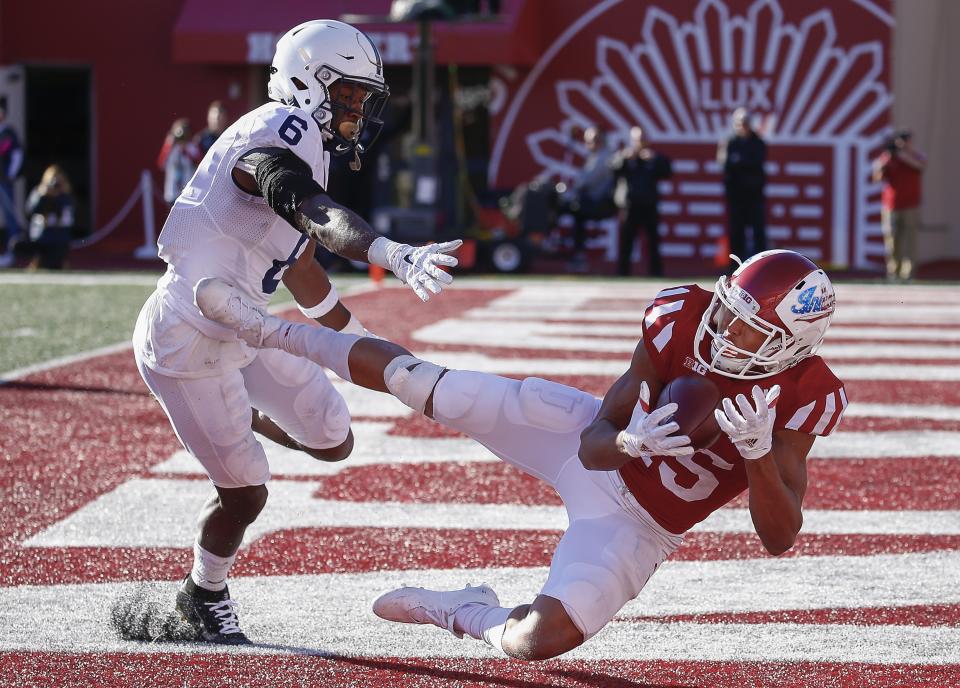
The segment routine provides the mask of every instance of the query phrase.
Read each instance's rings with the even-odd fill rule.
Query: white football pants
[[[260,485],[270,479],[269,467],[263,447],[251,429],[252,407],[262,411],[296,441],[310,448],[321,449],[337,446],[346,440],[350,427],[350,416],[345,401],[333,386],[322,367],[279,350],[261,350],[250,365],[214,376],[197,378],[173,378],[154,371],[137,358],[138,369],[147,385],[160,402],[183,446],[201,463],[215,485],[226,488]]]
[[[523,382],[483,373],[453,370],[441,377],[434,394],[434,414],[436,421],[467,434],[503,460],[550,485],[558,492],[566,509],[569,525],[552,558],[549,577],[540,593],[558,599],[587,640],[603,628],[628,601],[636,597],[654,571],[680,544],[683,538],[666,532],[632,500],[617,471],[589,471],[583,467],[578,457],[581,431],[592,422],[600,407],[600,399],[574,388],[537,378],[527,378]]]

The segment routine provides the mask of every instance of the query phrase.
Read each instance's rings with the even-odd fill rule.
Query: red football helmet
[[[804,358],[815,353],[821,343],[835,311],[835,296],[833,287],[827,275],[806,257],[790,250],[772,250],[757,254],[741,264],[733,274],[719,278],[712,302],[702,317],[696,336],[695,351],[698,361],[719,374],[733,378],[750,379],[768,377],[795,365]],[[735,346],[726,335],[730,323],[737,319],[764,335],[765,339],[755,352]],[[704,341],[708,336],[710,343],[709,361],[702,351]]]

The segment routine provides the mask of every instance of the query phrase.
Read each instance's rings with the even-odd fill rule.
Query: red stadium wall
[[[675,177],[663,187],[664,254],[693,270],[711,267],[725,223],[720,174],[713,160],[717,139],[726,132],[728,112],[744,98],[765,127],[770,145],[768,232],[775,246],[796,248],[825,263],[875,267],[882,252],[879,229],[879,186],[869,182],[868,160],[878,150],[891,116],[890,49],[893,26],[890,0],[806,0],[674,0],[669,3],[622,0],[506,1],[503,10],[523,18],[496,29],[497,40],[535,45],[536,51],[504,51],[491,86],[491,155],[488,176],[491,187],[510,187],[543,173],[569,179],[583,159],[578,133],[591,122],[609,129],[614,146],[624,143],[630,125],[641,124],[654,145],[675,159]],[[298,1],[277,2],[267,23],[246,0],[237,0],[234,12],[206,12],[217,3],[103,0],[85,6],[79,19],[74,4],[61,3],[4,3],[0,8],[0,64],[86,65],[93,73],[93,200],[95,228],[109,221],[129,198],[143,169],[152,169],[163,136],[175,117],[186,116],[200,129],[209,100],[223,98],[236,116],[260,98],[260,58],[250,54],[256,38],[278,34],[305,11]],[[88,251],[128,258],[143,237],[138,209],[109,237]],[[225,46],[218,64],[174,62],[174,46],[200,48],[208,44]],[[468,54],[450,56],[444,30],[456,35],[470,27],[451,25],[438,30],[438,59],[470,62]],[[594,237],[594,253],[612,260],[613,234]],[[339,17],[345,2],[316,3],[314,12]],[[388,2],[369,0],[353,11],[372,11]],[[462,38],[455,43],[469,53],[471,43]]]
[[[248,109],[248,66],[215,66],[174,64],[171,58],[172,35],[182,2],[157,0],[130,2],[123,0],[99,0],[93,3],[72,3],[6,2],[0,10],[0,64],[84,66],[92,69],[93,148],[92,155],[94,226],[98,229],[113,218],[136,188],[143,169],[153,169],[155,181],[162,181],[162,175],[155,170],[155,161],[166,132],[176,117],[189,117],[195,130],[205,127],[206,110],[211,99],[223,99],[234,116]],[[142,212],[138,206],[108,238],[85,251],[129,260],[135,247],[143,242]],[[164,217],[162,203],[155,203],[158,224]],[[82,265],[84,250],[76,257]]]

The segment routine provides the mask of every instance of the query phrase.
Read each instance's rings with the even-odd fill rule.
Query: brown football
[[[711,446],[719,437],[721,432],[714,415],[714,410],[718,408],[721,400],[720,391],[716,384],[704,376],[696,375],[686,375],[674,379],[664,386],[657,401],[656,409],[673,402],[679,406],[672,419],[679,425],[679,429],[675,434],[689,436],[694,449],[701,449]]]

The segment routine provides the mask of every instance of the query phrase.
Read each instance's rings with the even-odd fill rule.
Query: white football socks
[[[508,618],[513,609],[472,602],[465,604],[456,610],[454,616],[455,626],[460,628],[467,635],[485,642],[496,650],[505,655],[502,646],[502,640]]]
[[[347,382],[352,381],[349,370],[348,361],[350,349],[361,337],[354,334],[349,334],[323,327],[297,323],[287,323],[276,331],[276,341],[272,332],[264,340],[263,345],[280,349],[297,356],[303,357],[331,370]]]
[[[235,555],[227,558],[221,557],[210,552],[201,547],[198,541],[194,543],[194,562],[191,576],[196,586],[213,591],[222,591],[226,586],[226,580],[228,572],[235,560]]]

